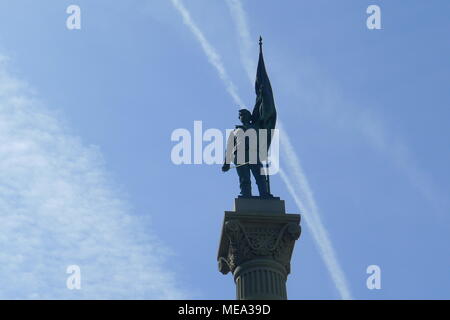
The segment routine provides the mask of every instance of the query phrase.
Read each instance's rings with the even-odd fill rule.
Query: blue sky
[[[219,165],[174,165],[170,159],[172,131],[180,127],[192,130],[194,120],[202,120],[204,128],[228,129],[236,125],[238,108],[197,40],[172,1],[29,1],[21,0],[0,2],[0,187],[0,249],[0,298],[154,298],[235,299],[232,277],[218,273],[216,256],[224,210],[230,210],[238,189],[236,173],[221,174]],[[242,100],[249,106],[255,101],[246,58],[257,62],[257,37],[263,35],[266,64],[271,81],[280,118],[292,148],[281,154],[281,167],[294,188],[292,194],[280,174],[271,178],[273,192],[285,200],[289,212],[298,213],[303,205],[303,233],[295,248],[288,284],[289,299],[341,299],[345,290],[354,299],[390,299],[449,298],[450,278],[450,201],[450,155],[448,122],[450,118],[450,44],[448,40],[450,3],[443,1],[290,1],[230,1],[242,4],[247,31],[254,44],[248,43],[235,12],[226,1],[180,1],[209,44],[214,48]],[[67,265],[80,264],[83,289],[71,291],[65,287]],[[382,30],[366,29],[366,8],[373,3],[382,7]],[[65,26],[68,5],[75,4],[81,7],[82,29],[70,31]],[[381,266],[381,290],[366,289],[366,267],[373,264]],[[293,150],[297,159],[286,156]]]

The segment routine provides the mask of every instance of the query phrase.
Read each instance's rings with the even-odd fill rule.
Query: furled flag
[[[252,122],[260,129],[267,129],[267,150],[270,146],[272,129],[275,129],[277,115],[273,95],[271,84],[266,71],[262,50],[262,38],[260,37],[259,41],[260,51],[255,84],[256,98],[256,102],[252,114]]]

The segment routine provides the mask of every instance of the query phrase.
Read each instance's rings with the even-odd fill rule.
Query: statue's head
[[[239,112],[239,117],[240,121],[244,124],[250,124],[250,123],[252,119],[252,115],[250,111],[246,109],[240,109]]]

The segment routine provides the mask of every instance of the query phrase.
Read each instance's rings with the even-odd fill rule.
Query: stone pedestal
[[[225,212],[218,255],[219,270],[224,274],[232,272],[236,286],[236,295],[238,300],[257,300],[261,299],[278,300],[287,300],[286,285],[287,276],[290,272],[290,261],[295,242],[299,237],[301,232],[300,223],[300,214],[286,214],[284,202],[278,198],[268,199],[255,198],[239,198],[235,199],[234,211]]]

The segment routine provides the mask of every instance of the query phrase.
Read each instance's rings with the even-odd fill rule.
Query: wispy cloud
[[[97,148],[85,145],[76,137],[70,134],[57,117],[31,95],[27,84],[18,80],[8,72],[5,57],[0,58],[0,273],[0,299],[109,299],[146,298],[151,299],[182,298],[186,296],[176,282],[174,274],[167,270],[165,260],[170,252],[145,228],[149,225],[133,215],[104,168],[102,157]],[[81,269],[81,290],[70,291],[66,287],[66,267],[73,264],[79,265]]]
[[[173,5],[181,15],[185,24],[191,31],[201,46],[204,52],[212,66],[216,69],[220,78],[224,83],[228,92],[231,96],[236,104],[241,106],[245,104],[239,96],[235,85],[229,77],[223,64],[220,56],[215,49],[209,42],[206,38],[203,33],[191,17],[190,13],[183,4],[181,0],[171,0]]]
[[[286,76],[282,85],[292,99],[299,101],[314,113],[314,117],[320,117],[342,131],[348,131],[356,132],[368,142],[374,150],[380,153],[393,163],[409,182],[428,203],[433,211],[441,214],[448,211],[448,197],[439,190],[429,173],[421,167],[409,143],[393,130],[388,120],[384,119],[381,114],[376,112],[376,105],[370,102],[371,106],[357,104],[343,97],[338,87],[328,79],[326,74],[320,73],[320,68],[311,59],[305,63],[301,57],[296,57],[294,66],[283,66],[282,73]],[[303,73],[301,80],[296,72],[295,65],[300,62]]]
[[[338,261],[336,254],[324,225],[321,220],[319,211],[313,193],[300,162],[290,141],[289,136],[284,127],[280,118],[278,121],[278,128],[280,131],[280,144],[283,158],[286,158],[286,163],[289,168],[289,172],[292,173],[295,178],[291,181],[284,171],[281,171],[281,177],[298,207],[302,213],[310,229],[329,272],[343,300],[352,298],[343,270]],[[254,72],[255,68],[253,61],[251,48],[253,42],[251,38],[245,11],[240,0],[227,0],[228,5],[238,33],[241,50],[241,55],[246,55],[241,60],[248,75],[250,81],[253,82],[255,76]]]
[[[430,175],[418,165],[417,159],[408,144],[401,138],[395,135],[378,115],[367,110],[357,110],[357,108],[352,107],[350,103],[345,103],[340,97],[336,97],[336,101],[339,101],[339,105],[346,105],[345,110],[341,109],[341,115],[337,116],[341,119],[341,124],[358,131],[368,140],[377,151],[382,153],[395,164],[400,171],[408,179],[410,184],[418,191],[429,204],[435,212],[440,213],[447,211],[444,208],[449,204],[445,203],[446,196],[441,194],[440,190],[436,187]],[[330,104],[327,117],[333,118],[336,112],[332,109],[334,104]]]

